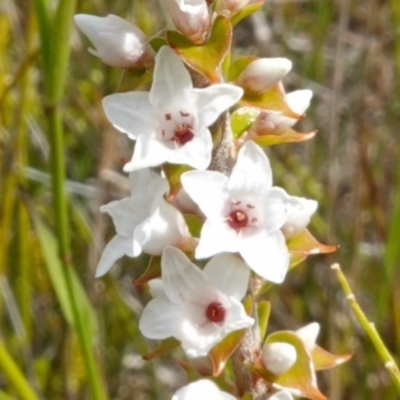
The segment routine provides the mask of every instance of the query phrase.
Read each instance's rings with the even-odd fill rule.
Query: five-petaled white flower
[[[74,17],[75,22],[79,28],[91,41],[94,45],[96,49],[89,49],[90,53],[100,58],[104,63],[113,67],[125,69],[135,67],[143,67],[152,62],[154,58],[154,52],[147,43],[146,37],[141,30],[127,21],[115,15],[110,14],[106,17],[101,17],[84,14],[79,14]]]
[[[253,142],[249,141],[244,144],[239,152],[236,164],[229,178],[221,173],[213,171],[191,171],[183,174],[181,180],[185,190],[199,206],[206,217],[201,233],[200,241],[195,254],[197,258],[206,258],[221,252],[239,252],[248,265],[258,274],[266,279],[276,283],[282,283],[289,266],[289,254],[282,229],[287,223],[299,230],[300,224],[308,222],[300,212],[301,221],[296,221],[292,202],[296,202],[296,198],[289,196],[282,188],[272,187],[272,173],[269,161],[264,152]]]
[[[96,277],[104,276],[116,261],[123,256],[136,257],[143,252],[153,255],[161,255],[163,249],[168,245],[189,249],[194,246],[194,239],[190,235],[184,219],[181,213],[164,199],[164,195],[168,190],[167,180],[149,169],[144,169],[130,174],[132,190],[131,196],[118,201],[114,201],[101,207],[101,212],[106,212],[112,217],[117,233],[104,249],[96,271]]]
[[[172,398],[172,400],[202,400],[206,399],[213,400],[236,400],[235,397],[225,392],[221,391],[215,383],[206,379],[202,379],[195,382],[193,382],[183,387],[176,392]]]
[[[180,59],[169,47],[163,46],[157,54],[153,82],[150,92],[131,92],[115,94],[103,98],[103,106],[107,117],[114,126],[136,142],[134,153],[131,162],[124,166],[125,171],[137,170],[141,168],[160,165],[165,162],[189,165],[196,169],[206,169],[211,161],[212,141],[211,133],[208,128],[218,117],[222,112],[236,103],[243,93],[242,89],[236,86],[228,84],[215,84],[203,89],[194,88],[189,73]]]
[[[203,271],[191,262],[184,253],[173,247],[166,247],[163,252],[161,261],[162,281],[158,280],[151,281],[151,290],[155,298],[148,303],[144,310],[139,323],[139,329],[144,336],[151,339],[162,339],[173,337],[181,341],[182,346],[188,357],[199,357],[207,355],[211,348],[224,338],[230,332],[252,326],[255,320],[247,315],[240,301],[245,295],[249,280],[249,269],[241,259],[232,254],[223,253],[216,256],[209,261]]]

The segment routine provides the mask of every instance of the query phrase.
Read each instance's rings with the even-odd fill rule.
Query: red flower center
[[[175,134],[173,138],[174,141],[181,145],[183,145],[192,140],[194,136],[194,134],[192,130],[190,125],[186,124],[181,124],[177,126],[175,130]]]
[[[240,210],[234,210],[228,215],[227,220],[230,227],[236,230],[238,230],[242,228],[245,228],[248,224],[248,217],[246,213]]]
[[[226,310],[222,305],[221,303],[217,302],[213,302],[208,305],[206,312],[206,315],[207,319],[213,322],[219,323],[224,321],[225,320]]]

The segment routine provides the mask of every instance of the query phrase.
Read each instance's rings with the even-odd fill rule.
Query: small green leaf
[[[268,324],[271,308],[271,303],[268,301],[259,301],[257,308],[258,316],[258,320],[261,338],[262,338],[262,341],[266,335]]]
[[[260,10],[264,4],[264,0],[261,0],[254,2],[244,7],[238,13],[234,14],[231,18],[231,22],[234,27],[238,22],[239,22],[248,16]]]
[[[258,116],[260,112],[259,110],[253,107],[241,107],[233,112],[230,119],[231,125],[232,130],[234,138],[238,138],[242,136],[246,131],[248,131],[251,126],[254,122]]]
[[[305,141],[310,139],[314,137],[317,131],[313,131],[308,133],[299,133],[293,130],[294,129],[290,129],[280,134],[265,134],[254,137],[253,139],[256,143],[262,147],[275,145],[279,144],[299,142]]]
[[[189,231],[192,236],[197,238],[200,237],[201,230],[203,225],[203,221],[198,217],[194,215],[190,214],[186,214],[185,213],[184,218],[189,229]]]
[[[325,254],[334,252],[337,250],[337,246],[327,245],[322,244],[315,239],[307,229],[305,229],[299,233],[295,236],[291,238],[287,241],[287,247],[291,253],[303,253],[307,255],[310,254]]]
[[[155,52],[158,52],[162,46],[167,45],[167,41],[164,38],[156,37],[152,39],[151,39],[149,44]]]
[[[335,355],[331,353],[316,345],[312,351],[311,354],[313,364],[316,371],[320,370],[324,370],[333,368],[343,363],[348,361],[353,355],[350,353],[343,355]]]
[[[232,26],[229,20],[219,15],[214,21],[211,33],[209,38],[205,44],[198,46],[194,45],[189,39],[175,31],[167,31],[167,39],[171,47],[179,54],[183,61],[195,70],[206,77],[211,83],[220,82],[220,67],[230,47],[232,35]]]
[[[232,62],[229,69],[228,80],[231,81],[235,81],[243,70],[252,62],[257,59],[257,57],[245,56],[243,57],[238,58]]]
[[[171,198],[175,197],[182,188],[181,179],[181,175],[185,172],[192,170],[189,166],[183,165],[169,164],[167,163],[163,165],[163,170],[166,176],[169,183],[170,189],[169,196],[167,197]]]

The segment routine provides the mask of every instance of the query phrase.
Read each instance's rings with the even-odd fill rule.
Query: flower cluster
[[[306,228],[317,208],[315,200],[290,195],[284,189],[274,186],[270,161],[260,146],[308,139],[309,136],[292,131],[292,126],[304,115],[313,94],[306,89],[286,94],[282,81],[293,65],[285,58],[238,59],[228,65],[227,51],[230,47],[232,24],[248,13],[248,1],[216,0],[211,8],[205,0],[167,0],[166,5],[177,32],[168,32],[166,45],[153,45],[137,27],[113,15],[103,18],[86,15],[76,15],[76,24],[97,48],[89,51],[111,66],[126,69],[135,68],[145,74],[152,71],[152,82],[148,91],[138,90],[106,96],[102,102],[106,117],[114,127],[135,142],[131,160],[123,168],[130,176],[131,196],[102,206],[101,211],[111,215],[117,233],[103,250],[96,272],[97,277],[104,275],[122,256],[137,257],[144,252],[159,261],[158,279],[140,279],[148,285],[152,299],[144,308],[139,325],[140,332],[149,339],[160,340],[175,338],[189,358],[210,356],[215,366],[217,357],[222,367],[242,342],[246,329],[255,329],[254,282],[267,281],[278,284],[283,282],[291,266],[311,253],[331,251],[313,238]],[[263,378],[271,400],[291,400],[294,393],[313,397],[313,392],[291,385],[290,375],[281,384],[279,377],[289,373],[306,357],[311,357],[315,340],[300,339],[304,332],[298,331],[295,337],[290,332],[255,345],[259,352],[253,358],[254,375]],[[172,400],[191,400],[207,398],[231,400],[236,397],[222,391],[211,381],[201,380],[180,389]],[[199,61],[199,51],[203,56],[206,48],[211,54]],[[313,388],[315,368],[310,373]],[[244,388],[238,388],[241,397]]]

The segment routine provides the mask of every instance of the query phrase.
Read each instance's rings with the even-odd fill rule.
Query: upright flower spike
[[[216,84],[203,89],[194,88],[189,74],[180,58],[168,47],[164,45],[157,54],[153,82],[150,92],[130,92],[110,95],[103,99],[103,105],[106,116],[117,129],[127,134],[129,138],[137,141],[131,162],[125,165],[124,170],[129,171],[137,170],[142,168],[161,165],[166,162],[177,164],[186,164],[196,169],[206,169],[211,162],[212,140],[211,134],[208,128],[218,117],[221,113],[236,103],[242,95],[242,89],[230,84]]]
[[[282,283],[289,266],[289,253],[285,242],[285,238],[281,230],[290,221],[292,197],[287,194],[282,188],[272,187],[272,173],[268,159],[263,151],[253,142],[249,141],[244,144],[239,152],[236,164],[229,178],[221,173],[213,171],[190,171],[183,174],[181,180],[184,188],[189,195],[198,205],[206,217],[201,233],[200,241],[195,254],[197,258],[206,258],[221,252],[239,252],[248,265],[258,274],[266,279],[276,283]]]
[[[84,14],[77,14],[74,18],[76,24],[79,28],[91,41],[94,45],[96,49],[89,49],[90,53],[100,58],[106,64],[112,67],[125,69],[137,67],[143,67],[151,63],[154,58],[154,54],[150,46],[146,43],[147,39],[143,32],[138,28],[120,17],[111,14],[106,17],[100,17]]]
[[[131,174],[132,193],[130,197],[118,201],[114,201],[101,207],[101,212],[106,212],[112,217],[117,233],[105,247],[96,270],[96,278],[106,274],[115,262],[123,256],[136,257],[143,252],[153,255],[160,255],[165,246],[172,245],[183,248],[194,246],[193,239],[190,235],[183,217],[175,208],[164,199],[164,195],[168,190],[167,180],[148,169],[145,169]]]
[[[173,23],[178,31],[185,36],[195,44],[201,44],[205,42],[211,23],[211,18],[208,10],[208,6],[205,0],[167,0],[166,2],[169,13]]]
[[[235,82],[247,91],[252,93],[261,94],[265,92],[275,84],[279,82],[282,78],[288,74],[292,67],[292,62],[285,58],[261,58],[251,62],[240,74]]]
[[[202,400],[206,399],[213,400],[237,400],[234,396],[220,390],[216,384],[209,380],[205,379],[202,379],[195,382],[191,383],[180,389],[176,392],[172,398],[172,400]]]
[[[201,270],[195,265],[178,249],[168,246],[163,252],[161,261],[162,277],[162,284],[153,285],[152,292],[156,297],[148,303],[144,310],[139,323],[139,329],[145,337],[158,340],[173,337],[181,341],[182,346],[188,357],[199,357],[207,355],[211,348],[224,338],[230,332],[251,326],[255,322],[252,318],[246,315],[244,308],[240,301],[245,295],[249,280],[249,268],[238,258],[231,254],[220,254],[209,261],[205,268]]]

